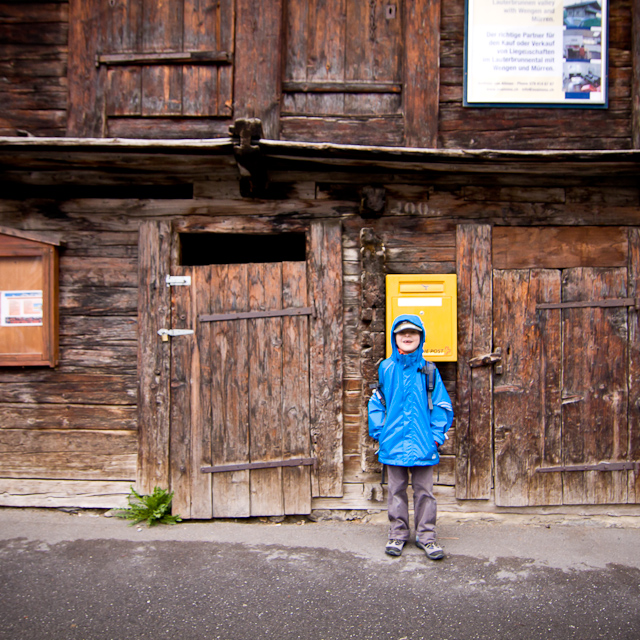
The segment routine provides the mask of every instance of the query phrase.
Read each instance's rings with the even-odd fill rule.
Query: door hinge
[[[176,286],[191,286],[191,276],[189,275],[181,276],[177,276],[167,275],[165,280],[167,287]]]

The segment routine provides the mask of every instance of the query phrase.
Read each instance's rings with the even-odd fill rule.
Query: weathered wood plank
[[[405,74],[403,92],[405,119],[405,145],[413,147],[425,147],[434,148],[438,146],[440,39],[441,0],[416,0],[405,5],[405,57],[404,64]]]
[[[262,0],[259,14],[252,0],[236,0],[236,37],[234,83],[234,105],[233,112],[235,118],[256,117],[261,119],[265,138],[279,140],[280,81],[282,73],[280,60],[282,53],[282,0]]]
[[[70,507],[93,509],[105,509],[126,507],[131,483],[126,481],[91,481],[19,479],[11,479],[1,478],[0,483],[0,506],[15,507],[47,507],[51,508]]]
[[[193,345],[193,363],[191,373],[191,454],[190,458],[191,474],[191,518],[208,519],[213,516],[212,489],[213,479],[211,474],[203,474],[200,470],[202,466],[210,466],[212,462],[212,399],[213,369],[211,337],[213,332],[209,323],[198,323],[197,318],[201,315],[209,313],[212,307],[212,269],[208,266],[193,268],[192,290],[193,300],[192,323],[195,333]]]
[[[135,473],[137,434],[129,431],[80,431],[30,430],[21,429],[17,430],[0,430],[0,476],[7,478],[22,478],[92,480],[133,480]]]
[[[249,409],[248,405],[249,373],[248,319],[235,322],[227,321],[211,324],[212,395],[212,464],[217,465],[249,462]],[[247,311],[249,307],[248,289],[248,272],[246,264],[234,265],[212,265],[211,284],[212,289],[211,312],[216,313]],[[213,474],[213,517],[246,517],[251,514],[249,474],[248,470]]]
[[[629,351],[628,358],[628,383],[629,387],[628,410],[629,442],[629,461],[635,461],[640,460],[640,327],[638,310],[631,308],[628,316],[629,330],[628,347]],[[640,228],[629,229],[628,295],[634,297],[640,296]],[[628,502],[633,503],[640,503],[640,475],[629,471],[629,487]]]
[[[96,69],[95,58],[102,40],[99,29],[99,21],[94,18],[99,12],[100,4],[99,0],[69,0],[69,60],[68,67],[69,89],[69,104],[67,126],[67,136],[100,137],[104,135],[103,107],[106,76],[104,69]]]
[[[66,287],[137,287],[138,281],[137,260],[130,258],[95,258],[68,256],[63,255],[60,259],[60,285]]]
[[[192,364],[194,336],[186,335],[169,338],[171,353],[170,382],[169,480],[171,490],[175,493],[171,508],[186,519],[191,519],[191,477],[193,473],[199,473],[199,467],[194,470],[191,459],[192,435],[192,385],[199,389],[199,377]],[[193,282],[193,271],[191,267],[173,266],[171,270],[172,275],[181,276],[192,275],[192,286],[171,287],[171,329],[191,329],[193,325],[192,296]]]
[[[470,368],[468,362],[471,358],[492,352],[492,277],[491,254],[491,228],[485,225],[459,225],[457,232],[458,318],[458,363],[457,386],[458,400],[456,409],[457,439],[456,496],[460,499],[487,499],[491,496],[492,474],[492,373],[489,367]]]
[[[342,350],[343,334],[341,226],[339,222],[319,222],[312,222],[310,229],[308,266],[309,282],[309,300],[322,301],[316,308],[317,315],[311,322],[310,340],[311,422],[312,443],[318,462],[318,470],[313,479],[313,496],[340,496],[342,492],[342,457],[343,453],[342,402],[342,377],[343,361]]]
[[[137,411],[134,405],[118,405],[56,404],[29,404],[25,403],[15,404],[1,403],[0,408],[0,429],[42,429],[99,430],[113,430],[116,425],[118,429],[133,431],[137,430]]]
[[[632,113],[631,128],[632,134],[632,148],[636,149],[640,149],[640,4],[636,1],[631,2],[631,23],[632,27],[631,44],[631,56],[632,80],[631,85],[632,93],[631,97]]]
[[[330,142],[338,140],[345,144],[368,144],[384,146],[401,146],[404,139],[404,123],[402,118],[394,117],[381,118],[369,116],[356,118],[347,116],[339,117],[321,117],[283,116],[280,120],[283,139],[294,141]]]
[[[623,308],[562,309],[563,347],[563,464],[590,464],[602,461],[625,461],[628,451],[628,370],[627,343],[628,337],[627,310]],[[564,504],[603,504],[626,503],[628,492],[626,471],[563,472]],[[564,271],[563,302],[625,297],[627,290],[627,269],[603,269],[578,268]]]
[[[250,446],[251,462],[281,460],[283,452],[282,405],[283,366],[282,359],[282,318],[261,318],[249,320],[249,351],[250,355],[249,392]],[[282,263],[249,264],[249,310],[282,309]],[[282,493],[282,468],[251,470],[251,515],[255,516],[284,514],[284,497]]]
[[[139,390],[138,405],[139,446],[138,451],[138,489],[144,493],[151,493],[156,485],[167,489],[169,485],[170,384],[170,342],[162,343],[157,333],[160,328],[168,328],[171,317],[170,291],[165,282],[165,276],[170,273],[171,229],[167,222],[150,222],[142,223],[140,228],[139,257],[138,324],[139,328],[138,359]]]
[[[72,404],[108,405],[135,405],[137,396],[137,376],[133,373],[116,374],[111,372],[76,373],[57,370],[49,371],[8,371],[0,372],[0,402],[5,403]]]
[[[574,267],[615,267],[627,265],[627,229],[616,227],[548,227],[541,228],[519,227],[494,227],[492,247],[494,269],[554,268],[558,269]]]
[[[559,474],[536,474],[537,467],[559,464],[561,459],[561,334],[559,314],[541,314],[536,311],[536,304],[543,302],[559,302],[561,295],[560,271],[550,270],[494,270],[493,285],[494,346],[503,350],[502,366],[504,373],[495,375],[494,396],[495,501],[498,506],[521,506],[562,504],[562,479]]]
[[[287,317],[282,319],[282,366],[284,377],[282,392],[282,447],[283,459],[310,457],[309,407],[310,400],[309,379],[309,321],[307,317]],[[308,514],[311,510],[311,480],[310,469],[307,465],[298,467],[283,467],[282,474],[284,505],[284,514]],[[282,308],[307,307],[306,262],[285,262],[282,267]]]

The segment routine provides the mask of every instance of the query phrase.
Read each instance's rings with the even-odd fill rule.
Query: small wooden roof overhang
[[[201,180],[245,177],[257,183],[268,181],[293,182],[300,174],[314,174],[331,177],[343,173],[367,183],[393,175],[412,181],[422,181],[447,174],[521,174],[546,176],[547,183],[561,181],[568,176],[584,178],[591,176],[607,177],[613,180],[636,180],[640,169],[640,150],[536,151],[407,148],[282,141],[237,136],[227,138],[195,140],[166,140],[0,137],[0,183],[45,184],[151,184],[155,182],[176,184]]]

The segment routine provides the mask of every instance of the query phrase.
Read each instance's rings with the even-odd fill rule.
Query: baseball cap
[[[413,323],[409,321],[401,321],[395,328],[393,332],[394,334],[399,332],[405,330],[409,329],[421,332],[422,334],[422,328]]]

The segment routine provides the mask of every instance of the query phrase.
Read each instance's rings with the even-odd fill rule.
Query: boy
[[[437,504],[433,492],[433,468],[439,461],[438,448],[445,440],[453,419],[452,405],[438,371],[434,370],[434,385],[430,400],[427,392],[428,376],[422,369],[426,363],[422,356],[425,334],[423,323],[417,315],[404,314],[397,317],[392,326],[392,355],[381,363],[378,372],[379,386],[370,399],[368,407],[370,436],[379,442],[378,460],[387,467],[388,481],[388,515],[390,523],[389,540],[385,548],[386,554],[400,557],[404,545],[409,539],[409,511],[407,493],[408,479],[410,470],[414,495],[414,512],[416,532],[416,545],[424,551],[429,559],[438,560],[444,558],[444,552],[436,542],[435,528]]]

